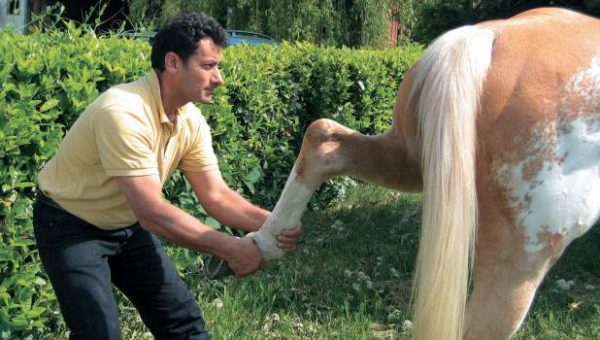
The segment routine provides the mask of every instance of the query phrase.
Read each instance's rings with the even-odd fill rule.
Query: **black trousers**
[[[113,284],[121,290],[138,310],[143,321],[156,339],[209,339],[199,307],[156,238],[137,223],[129,227],[117,230],[102,230],[61,209],[56,203],[43,195],[38,197],[34,207],[34,229],[40,257],[55,291],[65,322],[71,331],[70,339],[121,339],[117,307],[113,291]]]

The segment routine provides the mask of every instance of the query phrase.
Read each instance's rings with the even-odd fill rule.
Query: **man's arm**
[[[211,171],[197,172],[186,171],[184,174],[190,183],[193,190],[208,214],[223,224],[238,229],[249,231],[257,231],[271,213],[252,204],[226,184],[218,170]],[[295,249],[303,227],[299,225],[292,229],[288,229],[281,233],[277,238],[279,248],[287,251]]]
[[[221,223],[235,228],[251,232],[259,229],[270,214],[270,212],[260,208],[249,202],[238,193],[230,188],[224,181],[218,169],[213,171],[195,172],[187,171],[183,173],[190,183],[193,190],[202,205],[209,215],[217,220]]]
[[[134,176],[130,177],[113,177],[127,199],[142,226],[153,233],[171,242],[196,251],[208,252],[226,260],[239,278],[251,274],[263,265],[262,255],[251,239],[240,239],[217,231],[203,224],[195,218],[182,210],[162,200],[160,180],[157,176]]]

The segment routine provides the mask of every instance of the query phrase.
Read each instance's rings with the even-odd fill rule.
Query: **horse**
[[[413,335],[415,339],[507,339],[519,329],[529,309],[536,291],[548,271],[572,241],[590,229],[600,217],[600,24],[600,20],[572,11],[556,8],[540,8],[524,12],[508,19],[488,21],[451,30],[437,38],[404,76],[395,101],[391,129],[383,134],[371,136],[361,134],[329,119],[315,120],[305,131],[302,146],[275,208],[259,231],[251,235],[267,260],[282,257],[274,238],[283,229],[297,224],[311,196],[322,183],[336,176],[349,175],[368,182],[405,192],[423,192],[423,215],[413,290]]]

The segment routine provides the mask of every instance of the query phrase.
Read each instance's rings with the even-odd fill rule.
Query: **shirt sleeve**
[[[152,130],[148,123],[144,121],[143,117],[136,115],[124,108],[109,106],[99,112],[93,121],[96,144],[100,161],[105,171],[108,176],[135,176],[158,175],[158,167],[156,157],[152,151]]]
[[[185,153],[180,161],[179,168],[185,171],[193,171],[200,172],[219,169],[218,165],[218,161],[213,149],[210,129],[204,117],[201,118],[198,133],[188,152]]]

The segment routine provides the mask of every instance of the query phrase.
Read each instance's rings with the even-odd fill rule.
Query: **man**
[[[225,31],[213,18],[197,13],[187,13],[178,16],[160,30],[155,37],[152,49],[152,71],[146,76],[134,82],[113,87],[101,95],[82,114],[65,137],[56,154],[39,173],[40,194],[34,208],[34,229],[41,259],[53,285],[66,323],[71,331],[71,339],[120,339],[120,331],[112,284],[119,288],[138,309],[144,322],[157,339],[208,339],[200,310],[153,234],[193,250],[207,252],[226,260],[238,277],[249,275],[263,266],[263,258],[251,238],[238,238],[218,232],[162,199],[161,188],[177,167],[183,171],[193,190],[208,213],[224,224],[247,231],[256,231],[270,213],[251,204],[227,186],[221,176],[212,147],[209,128],[201,113],[191,102],[211,103],[213,89],[224,83],[219,70],[221,53],[227,42]],[[293,251],[301,232],[301,225],[278,236],[279,248]]]

